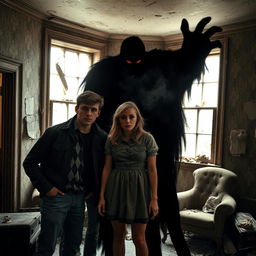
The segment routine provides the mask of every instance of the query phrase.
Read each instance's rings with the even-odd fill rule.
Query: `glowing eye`
[[[141,60],[137,60],[136,63],[137,64],[141,63]]]
[[[125,61],[129,64],[132,64],[132,61],[128,60]]]

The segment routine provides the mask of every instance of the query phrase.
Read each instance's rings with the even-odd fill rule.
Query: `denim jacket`
[[[23,166],[33,185],[33,186],[39,190],[41,196],[47,193],[54,186],[65,193],[65,187],[67,180],[67,176],[70,170],[70,164],[72,157],[72,152],[73,148],[76,144],[77,140],[76,132],[74,123],[76,119],[76,115],[72,118],[65,122],[48,128],[35,144],[30,151],[23,162]],[[104,147],[107,135],[95,122],[92,127],[93,131],[92,136],[92,157],[93,177],[94,189],[93,193],[98,196],[100,188],[101,173],[102,173],[104,162]]]

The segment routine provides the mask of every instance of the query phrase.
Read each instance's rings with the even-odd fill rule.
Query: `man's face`
[[[77,122],[82,126],[89,126],[93,124],[99,115],[100,113],[99,104],[90,105],[84,104],[80,104],[80,105],[75,107],[75,110],[77,114]]]

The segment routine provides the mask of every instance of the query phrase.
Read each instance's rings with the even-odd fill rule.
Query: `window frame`
[[[226,74],[228,55],[227,57],[228,51],[228,38],[220,37],[214,37],[210,39],[213,41],[216,40],[220,40],[222,44],[222,48],[217,50],[219,50],[220,54],[219,77],[218,103],[216,114],[216,123],[213,123],[213,130],[215,131],[212,135],[213,146],[212,147],[214,152],[212,152],[213,162],[212,164],[207,164],[184,162],[180,162],[180,167],[186,169],[193,170],[201,166],[206,166],[210,165],[217,166],[221,166],[223,161],[223,149],[224,125],[225,103],[225,94]],[[168,43],[167,41],[164,48],[171,50],[176,50],[180,48],[182,44],[182,40],[181,36],[171,38],[170,36]],[[212,50],[212,54],[216,53],[216,50]]]
[[[67,107],[67,117],[68,115],[68,111],[70,107],[70,105],[73,105],[74,108],[76,104],[75,103],[71,101],[61,100],[50,100],[50,113],[54,112],[53,111],[53,107],[54,103],[56,103],[65,104]],[[52,124],[52,121],[53,115],[50,115],[50,124]]]
[[[196,130],[194,133],[190,133],[190,132],[184,134],[188,134],[195,135],[196,137],[196,143],[195,141],[196,146],[195,151],[197,148],[198,136],[203,135],[211,135],[211,155],[209,160],[212,162],[215,157],[214,145],[215,141],[214,138],[216,137],[215,133],[216,119],[217,107],[183,107],[183,109],[188,110],[196,110],[197,114],[197,119]],[[212,129],[211,134],[204,134],[199,132],[198,129],[199,114],[200,110],[212,110],[213,114],[212,125]]]
[[[215,138],[213,138],[215,142],[214,145],[215,156],[214,160],[214,164],[220,166],[222,165],[223,157],[223,144],[224,132],[224,128],[225,100],[225,96],[226,74],[227,63],[228,43],[228,39],[226,38],[224,39],[218,39],[220,40],[222,44],[222,48],[220,50],[220,61],[219,82],[218,103],[217,111],[216,124],[214,124],[216,128]]]
[[[70,52],[74,53],[79,56],[81,54],[85,54],[89,56],[90,62],[88,66],[89,67],[90,67],[96,59],[98,62],[99,56],[99,51],[87,47],[83,47],[80,45],[72,44],[61,41],[52,38],[51,43],[51,50],[56,47],[57,48],[61,49],[63,52],[64,56],[66,56],[66,52]],[[76,103],[74,97],[73,99],[69,98],[60,98],[62,99],[51,98],[51,92],[53,84],[52,85],[51,81],[49,87],[50,93],[50,99],[49,124],[50,126],[54,125],[53,120],[54,115],[53,111],[55,103],[65,104],[67,109],[67,113],[66,114],[67,120],[70,118],[68,112],[69,114],[69,106],[73,105],[73,110]],[[66,79],[70,78],[75,79],[80,79],[80,81],[84,78],[84,74],[83,76],[76,76],[68,74],[67,74],[65,68],[64,70],[65,75],[64,73]],[[52,77],[57,75],[58,77],[60,76],[58,73],[52,72],[52,68],[50,65],[50,81]],[[53,64],[51,59],[50,61],[51,65]]]
[[[41,107],[40,111],[41,119],[41,133],[43,133],[46,128],[51,124],[50,109],[51,111],[50,94],[50,58],[51,44],[52,40],[62,41],[67,45],[75,45],[87,48],[89,53],[90,50],[93,55],[93,63],[95,63],[106,55],[106,41],[95,37],[95,38],[83,35],[75,35],[72,33],[59,31],[52,28],[46,28],[44,34],[44,45],[42,54],[43,54],[42,72],[41,101]]]
[[[22,101],[23,97],[22,88],[22,78],[23,64],[19,61],[0,55],[0,72],[5,73],[4,77],[7,77],[8,81],[12,82],[12,86],[8,86],[8,92],[1,95],[5,95],[5,106],[9,112],[5,114],[8,118],[4,119],[2,131],[6,133],[1,135],[5,138],[5,142],[3,141],[2,155],[2,159],[0,163],[0,169],[3,170],[1,174],[3,178],[0,182],[0,194],[5,196],[0,204],[0,208],[1,212],[10,212],[17,211],[20,207],[20,186],[21,178],[20,171],[22,146],[21,148],[22,134],[24,128],[22,120]],[[3,86],[1,90],[5,90]],[[3,85],[4,87],[4,80]]]

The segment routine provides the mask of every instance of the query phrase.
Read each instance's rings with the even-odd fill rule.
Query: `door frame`
[[[20,189],[21,177],[20,173],[21,159],[21,142],[22,120],[22,63],[18,61],[0,55],[0,68],[1,72],[12,79],[13,83],[13,87],[6,88],[2,91],[7,90],[6,95],[3,95],[3,101],[6,105],[4,108],[10,111],[5,120],[2,120],[3,127],[4,139],[8,142],[8,146],[3,144],[3,159],[1,165],[2,171],[1,175],[2,177],[0,186],[1,196],[1,203],[0,207],[2,212],[12,212],[17,211],[20,207]]]

